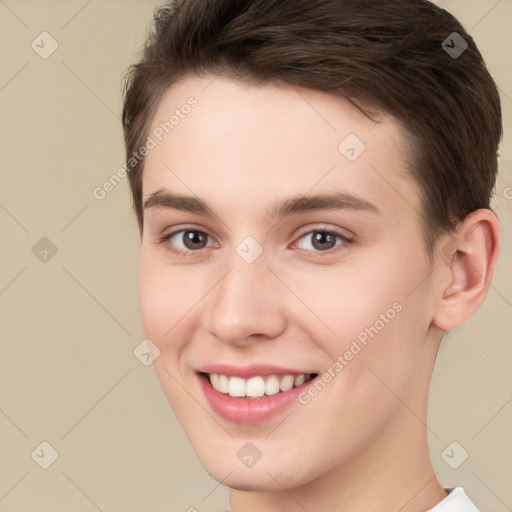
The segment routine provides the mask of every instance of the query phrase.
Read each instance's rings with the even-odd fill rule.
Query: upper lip
[[[304,371],[272,365],[262,364],[253,364],[245,366],[235,366],[227,364],[220,364],[208,364],[196,369],[199,373],[218,374],[229,376],[235,376],[243,378],[248,378],[256,376],[281,375],[290,375],[313,374],[318,372],[310,371]]]

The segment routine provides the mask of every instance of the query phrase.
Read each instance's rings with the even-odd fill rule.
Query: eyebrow
[[[344,192],[333,192],[307,196],[303,195],[289,197],[275,202],[267,209],[266,214],[268,219],[282,218],[289,215],[313,211],[334,210],[348,210],[365,211],[377,214],[381,213],[377,207],[372,203],[355,195]],[[204,201],[197,197],[175,194],[165,190],[158,190],[149,196],[144,203],[144,209],[155,208],[169,208],[210,217],[218,217],[214,210]]]

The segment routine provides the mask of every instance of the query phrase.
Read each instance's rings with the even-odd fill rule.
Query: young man
[[[502,133],[498,92],[471,37],[451,15],[425,0],[247,0],[179,0],[160,8],[142,60],[132,68],[126,83],[123,122],[134,207],[142,237],[139,280],[142,323],[156,357],[154,365],[165,394],[209,475],[230,488],[231,511],[357,511],[401,512],[477,510],[462,488],[444,488],[435,476],[429,456],[426,429],[429,381],[442,334],[465,323],[481,306],[489,287],[500,248],[498,219],[488,206],[497,171],[497,148]]]

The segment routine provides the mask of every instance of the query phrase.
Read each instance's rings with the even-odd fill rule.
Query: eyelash
[[[334,235],[337,239],[341,239],[341,243],[332,248],[323,251],[303,249],[309,252],[317,253],[317,257],[323,257],[331,255],[345,249],[353,243],[353,239],[347,237],[338,231],[320,228],[307,231],[300,234],[297,240],[299,240],[305,236],[315,233],[324,233]],[[191,232],[201,233],[209,237],[209,236],[205,231],[189,228],[187,229],[181,229],[162,236],[157,243],[162,244],[170,240],[174,236],[180,233]],[[185,251],[177,248],[171,245],[166,248],[171,252],[180,256],[187,257],[191,257],[195,255],[203,249]]]

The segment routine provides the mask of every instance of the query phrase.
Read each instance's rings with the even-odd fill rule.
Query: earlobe
[[[483,302],[490,286],[500,249],[499,223],[497,217],[491,210],[480,209],[471,213],[461,222],[456,231],[442,247],[439,256],[437,265],[441,267],[446,278],[440,283],[440,292],[433,321],[436,326],[445,331],[454,329],[466,323],[476,312]]]

